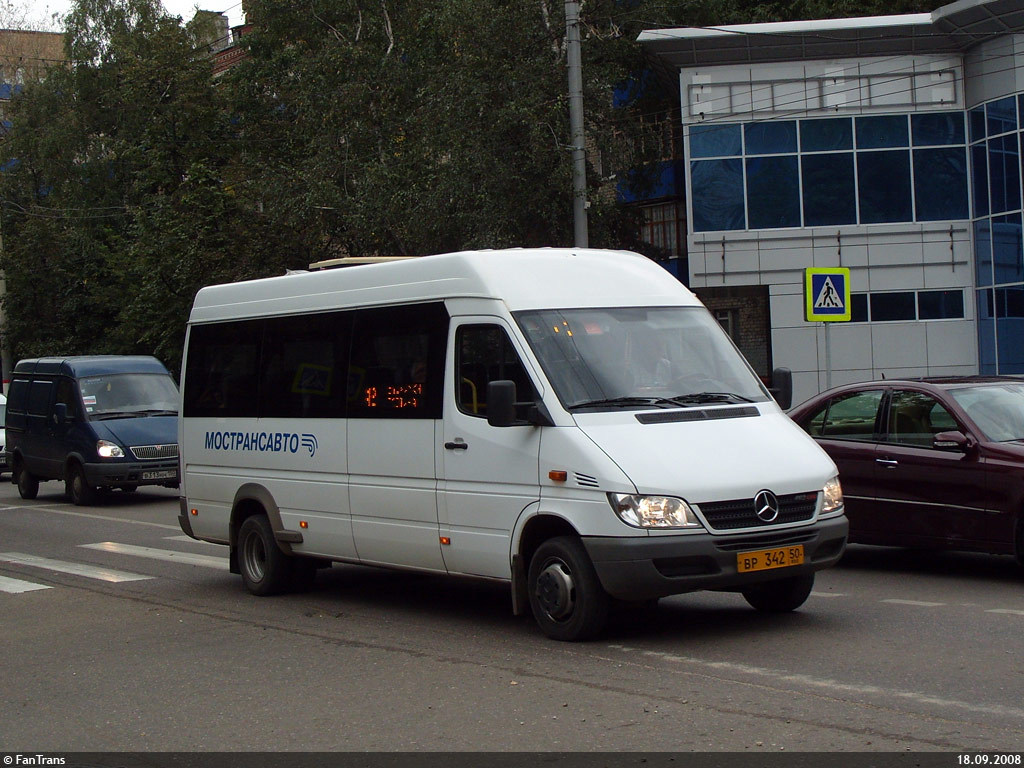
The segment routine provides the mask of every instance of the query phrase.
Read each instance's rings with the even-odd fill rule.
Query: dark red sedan
[[[937,379],[872,381],[833,388],[793,408],[789,415],[817,441],[837,464],[844,495],[851,543],[953,549],[1013,555],[1024,566],[1024,380],[1011,377],[961,377]]]

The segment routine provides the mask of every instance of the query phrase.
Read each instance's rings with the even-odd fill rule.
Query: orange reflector
[[[191,515],[196,516],[198,515],[198,510],[194,508],[190,510]]]
[[[549,478],[556,482],[563,482],[567,481],[567,471],[563,470],[549,470]]]
[[[445,536],[441,536],[440,539],[440,543],[443,545],[450,545],[451,543],[450,537]]]
[[[303,520],[299,522],[300,528],[305,529],[309,528],[308,527],[308,522]]]

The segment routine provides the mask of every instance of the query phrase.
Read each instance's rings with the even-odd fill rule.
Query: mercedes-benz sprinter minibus
[[[318,567],[340,562],[482,577],[509,582],[515,612],[530,610],[547,636],[568,641],[600,632],[613,605],[706,589],[737,591],[761,611],[790,611],[802,605],[811,590],[815,571],[834,564],[844,552],[847,527],[835,464],[785,415],[709,312],[684,286],[651,260],[633,253],[575,249],[534,249],[459,253],[209,287],[198,292],[191,314],[183,363],[181,528],[195,538],[230,546],[230,565],[252,593],[263,595],[307,584]]]

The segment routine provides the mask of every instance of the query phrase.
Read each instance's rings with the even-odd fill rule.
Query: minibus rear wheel
[[[580,540],[573,536],[558,536],[546,541],[539,546],[531,559],[528,574],[528,590],[531,609],[542,631],[550,638],[565,641],[583,640],[593,637],[603,629],[608,619],[610,600],[601,585],[594,568]]]
[[[761,583],[748,588],[742,591],[743,596],[752,607],[762,612],[777,613],[790,612],[800,607],[806,600],[812,590],[814,582],[814,573],[796,576]]]
[[[238,534],[238,562],[244,585],[254,595],[263,596],[275,594],[285,591],[289,587],[291,576],[291,559],[277,546],[270,523],[264,514],[249,516],[243,523]]]

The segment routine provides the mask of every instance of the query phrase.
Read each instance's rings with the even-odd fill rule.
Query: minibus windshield
[[[769,395],[716,320],[702,307],[565,309],[516,312],[516,318],[562,404],[570,410],[610,410],[618,408],[650,408],[757,402],[769,400]]]
[[[165,415],[176,415],[178,411],[178,390],[170,376],[159,374],[128,373],[92,376],[79,380],[84,412],[89,420]]]

